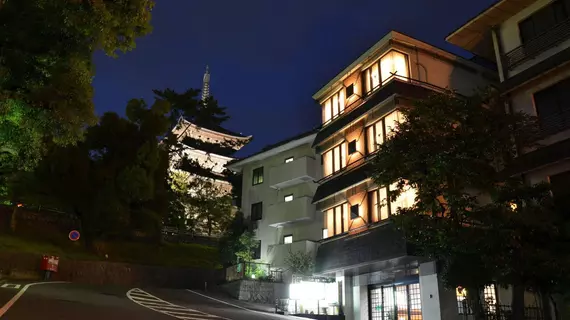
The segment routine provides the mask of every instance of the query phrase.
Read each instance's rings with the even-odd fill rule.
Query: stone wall
[[[99,261],[87,261],[59,260],[59,272],[52,274],[51,280],[79,283],[101,285],[114,285],[130,287],[140,286],[145,287],[179,288],[198,289],[204,288],[204,282],[208,282],[209,286],[219,283],[223,278],[221,270],[213,270],[193,268],[181,268],[137,265],[133,264]],[[16,275],[16,277],[35,278],[39,279],[43,276],[40,270],[41,256],[21,253],[0,253],[0,269],[5,276]]]

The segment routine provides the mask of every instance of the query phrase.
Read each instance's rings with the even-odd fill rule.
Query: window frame
[[[524,45],[535,39],[539,36],[545,32],[536,32],[535,20],[538,16],[538,14],[543,13],[547,10],[551,11],[551,13],[555,13],[550,17],[554,19],[555,23],[549,26],[549,30],[550,29],[556,26],[565,20],[570,19],[570,7],[566,6],[566,2],[561,0],[554,0],[545,5],[528,16],[524,17],[524,18],[517,22],[518,34],[521,45]],[[530,21],[532,22],[533,30],[533,37],[526,39],[523,35],[521,25]],[[565,11],[566,17],[561,21],[556,21],[557,17],[556,13],[558,8],[554,7],[557,5],[562,6]]]
[[[250,220],[253,221],[259,221],[263,219],[263,203],[261,200],[260,202],[256,202],[251,204],[250,213]],[[259,206],[259,212],[255,211],[254,212],[254,208],[258,208]]]
[[[409,79],[411,74],[410,61],[409,54],[398,49],[391,48],[385,52],[377,59],[372,63],[368,64],[365,68],[362,69],[361,76],[363,91],[362,89],[363,96],[367,96],[378,89],[384,86],[393,79],[399,77],[395,74],[386,79],[382,80],[382,73],[381,60],[390,54],[394,52],[401,54],[404,56],[406,64],[406,75],[399,76],[400,78],[404,78]],[[372,68],[377,66],[378,72],[378,85],[374,87],[370,88],[368,87],[372,86]]]
[[[337,173],[342,171],[347,165],[348,160],[346,152],[347,150],[347,144],[345,140],[341,143],[336,145],[328,150],[321,155],[323,159],[326,154],[330,152],[331,162],[331,172],[327,175],[325,177],[331,176]],[[339,168],[337,171],[335,168],[336,160],[340,161]],[[338,148],[339,159],[336,159],[335,152]],[[327,163],[323,163],[323,169],[326,170]],[[345,152],[343,157],[343,148]],[[342,162],[344,157],[344,163]]]
[[[347,154],[350,155],[351,155],[358,152],[357,147],[357,140],[355,139],[347,143]],[[352,148],[352,153],[351,151]]]
[[[264,167],[262,166],[255,168],[252,171],[252,186],[257,186],[255,185],[263,184],[264,180]]]
[[[349,225],[345,225],[345,223],[344,218],[345,214],[349,214],[349,212],[344,212],[344,210],[345,206],[349,207],[349,203],[348,202],[344,202],[340,204],[332,207],[331,207],[324,211],[325,216],[326,214],[327,216],[332,209],[332,213],[333,219],[332,218],[333,224],[332,228],[333,234],[328,236],[330,237],[328,238],[333,237],[348,232]],[[337,208],[340,208],[340,231],[341,232],[337,233]],[[325,221],[328,221],[328,217],[325,217]],[[326,227],[327,231],[329,227],[327,222],[327,229]],[[347,209],[350,210],[350,208]],[[328,235],[328,230],[327,233]]]
[[[367,191],[368,203],[367,202],[368,207],[368,219],[369,223],[374,223],[381,222],[388,219],[392,216],[391,209],[391,202],[389,201],[390,195],[390,191],[387,186],[383,186],[372,190]],[[372,214],[372,210],[373,206],[372,201],[374,197],[376,201],[378,220],[374,221]],[[380,194],[382,188],[386,194],[386,200],[385,198],[386,205],[382,207],[380,205],[382,201]],[[382,215],[380,210],[385,206],[387,217],[382,220]]]
[[[533,106],[539,123],[541,134],[544,136],[550,136],[570,129],[570,109],[561,93],[565,91],[564,88],[568,88],[570,91],[570,77],[563,79],[537,91],[532,93]],[[554,91],[553,96],[548,97],[552,100],[553,98],[556,102],[556,113],[552,113],[547,116],[560,118],[561,126],[558,128],[554,126],[545,126],[544,118],[541,115],[540,109],[544,110],[553,106],[548,106],[548,102],[541,107],[542,101],[536,97],[549,91]]]
[[[386,119],[394,113],[398,113],[401,115],[396,118],[403,117],[401,112],[397,107],[384,115],[376,121],[369,125],[365,127],[366,137],[366,148],[367,154],[371,154],[376,152],[379,149],[378,146],[383,144],[391,137],[387,131]],[[381,122],[382,132],[382,142],[378,144],[377,124]],[[371,150],[370,137],[370,132],[371,128],[374,141],[373,142],[373,150]]]
[[[333,94],[323,101],[322,106],[323,120],[322,124],[327,124],[333,121],[339,117],[345,112],[346,108],[346,103],[347,99],[346,94],[346,89],[344,86]],[[327,103],[330,102],[329,110],[330,114],[330,118],[326,120]],[[336,114],[334,114],[335,109],[334,106],[334,101],[335,97],[337,100],[337,104],[338,110]]]

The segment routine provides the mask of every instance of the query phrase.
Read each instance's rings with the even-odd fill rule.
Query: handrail
[[[508,69],[511,70],[530,59],[535,57],[547,49],[552,47],[569,38],[570,38],[570,18],[563,21],[523,44],[504,54],[504,58]]]

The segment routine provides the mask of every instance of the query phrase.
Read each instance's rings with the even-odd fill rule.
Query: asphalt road
[[[242,320],[263,320],[292,319],[289,317],[254,311],[246,309],[227,300],[224,303],[216,298],[212,299],[186,290],[124,288],[105,286],[93,286],[65,283],[48,283],[29,286],[23,293],[26,284],[21,284],[20,288],[6,288],[0,287],[0,306],[5,306],[0,309],[0,320],[25,320],[29,319],[50,320],[74,320],[78,319],[87,320],[117,320],[121,319],[154,320],[215,320],[219,319]],[[14,302],[16,296],[20,297]]]

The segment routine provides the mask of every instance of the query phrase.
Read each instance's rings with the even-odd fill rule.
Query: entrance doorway
[[[420,289],[419,283],[412,283],[414,284],[374,286],[369,289],[370,305],[370,319],[375,320],[422,320]]]

